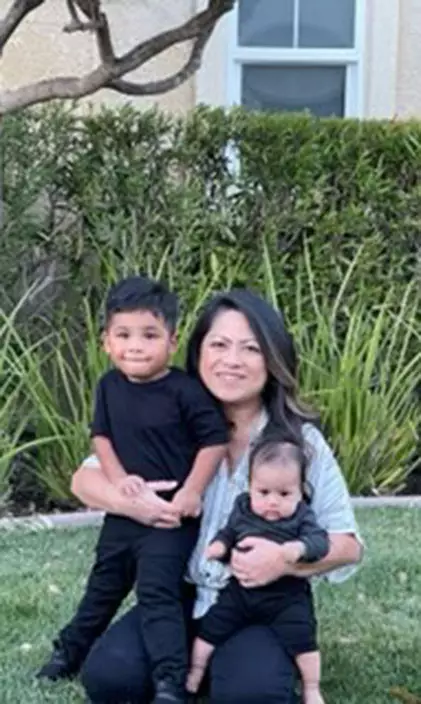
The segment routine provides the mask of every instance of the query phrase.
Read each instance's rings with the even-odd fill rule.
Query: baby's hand
[[[140,495],[145,486],[145,482],[142,478],[137,475],[130,474],[125,477],[117,482],[117,487],[121,494],[127,497],[136,497]]]
[[[222,541],[216,540],[207,546],[205,550],[205,555],[206,559],[211,560],[216,559],[220,559],[224,557],[226,553],[226,546]]]
[[[286,561],[291,564],[295,564],[304,556],[305,552],[305,547],[304,543],[299,540],[290,541],[283,544],[282,547],[283,556]]]
[[[171,503],[179,512],[182,517],[197,517],[201,514],[202,506],[201,496],[197,492],[182,488],[175,494]]]

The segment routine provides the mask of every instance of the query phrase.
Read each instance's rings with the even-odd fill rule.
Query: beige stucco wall
[[[365,12],[361,82],[362,96],[360,113],[362,117],[421,117],[421,0],[362,0]],[[15,87],[31,81],[57,75],[78,75],[96,66],[97,54],[93,37],[89,34],[64,34],[61,29],[68,20],[65,8],[65,0],[46,0],[44,5],[27,18],[5,50],[0,65],[0,87]],[[151,98],[129,98],[110,91],[102,91],[88,99],[95,104],[105,101],[112,104],[130,101],[141,108],[156,104],[166,110],[177,113],[187,112],[197,101],[224,106],[227,102],[228,84],[230,79],[229,42],[232,35],[231,18],[227,16],[219,22],[206,50],[202,69],[197,76],[169,93]],[[206,0],[103,0],[110,22],[117,51],[126,50],[140,40],[187,19],[193,11],[206,5]],[[142,82],[166,76],[182,64],[188,53],[188,46],[176,46],[145,66],[139,73]],[[0,0],[0,17],[4,14],[10,0]]]
[[[396,87],[396,116],[401,117],[421,117],[421,0],[402,0],[400,10],[399,33],[398,66],[398,73]]]
[[[94,68],[98,61],[94,37],[89,33],[64,34],[62,30],[68,19],[65,0],[46,0],[45,4],[28,16],[6,47],[0,63],[0,87],[14,88],[23,84],[57,75],[79,75]],[[109,18],[115,47],[117,54],[129,49],[141,40],[188,19],[195,4],[195,0],[173,0],[169,1],[155,0],[104,0],[103,5]],[[141,107],[147,107],[157,103],[163,109],[177,113],[183,112],[193,107],[195,92],[194,81],[192,80],[164,95],[145,98],[129,98],[110,91],[101,91],[88,99],[95,104],[105,101],[115,104],[129,101]],[[187,56],[188,46],[179,45],[172,48],[143,67],[134,78],[139,78],[144,82],[168,75],[182,65]],[[4,14],[11,0],[0,0],[0,18]]]
[[[362,95],[359,116],[367,118],[406,118],[415,116],[421,118],[421,0],[359,0],[362,4],[364,19],[362,50],[362,68],[360,76]],[[227,16],[220,23],[213,35],[206,51],[204,64],[197,78],[197,98],[201,101],[219,105],[226,104],[230,81],[229,44],[227,40],[232,30],[229,25],[231,19]]]
[[[365,102],[364,117],[385,117],[403,119],[414,117],[421,118],[421,0],[367,0],[367,20],[366,49],[364,61],[365,73]]]

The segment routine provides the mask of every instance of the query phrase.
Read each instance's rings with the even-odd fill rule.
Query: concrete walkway
[[[100,525],[103,518],[103,512],[90,510],[70,513],[61,513],[44,515],[38,514],[32,516],[15,518],[11,517],[0,518],[0,530],[11,530],[19,528],[34,531],[45,529],[68,528],[73,528]],[[416,508],[421,509],[421,495],[415,496],[393,496],[371,497],[353,497],[352,502],[355,507],[362,508],[383,508],[387,507],[398,508]]]

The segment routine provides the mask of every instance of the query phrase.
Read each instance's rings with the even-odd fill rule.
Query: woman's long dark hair
[[[205,305],[192,332],[188,343],[186,364],[188,373],[199,378],[199,362],[202,343],[216,316],[223,310],[235,310],[243,314],[255,336],[265,360],[268,375],[268,379],[262,393],[262,399],[270,419],[270,424],[291,433],[298,443],[302,445],[302,424],[308,420],[313,420],[318,417],[298,397],[298,371],[297,358],[293,340],[286,327],[281,313],[277,311],[266,301],[255,293],[245,289],[234,289],[230,292],[218,294]]]

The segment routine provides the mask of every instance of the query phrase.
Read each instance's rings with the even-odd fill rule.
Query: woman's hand
[[[168,491],[176,488],[176,482],[166,481],[157,481],[155,482],[145,482],[143,486],[139,488],[137,496],[133,497],[121,496],[121,501],[124,514],[145,525],[150,525],[161,528],[175,528],[181,524],[180,512],[171,503],[158,496],[158,491]]]
[[[77,469],[72,478],[71,488],[72,492],[82,503],[91,508],[99,509],[108,513],[127,517],[146,525],[151,525],[161,528],[173,528],[180,525],[180,515],[169,502],[160,497],[157,492],[174,490],[178,484],[173,481],[146,482],[137,496],[133,497],[124,496],[116,486],[109,481],[99,464],[92,466],[83,465]]]
[[[250,588],[264,586],[290,573],[291,566],[284,555],[283,546],[278,544],[273,541],[259,537],[246,537],[232,551],[231,566],[234,575],[242,586],[246,588]]]

